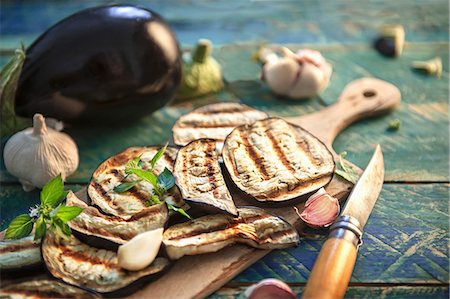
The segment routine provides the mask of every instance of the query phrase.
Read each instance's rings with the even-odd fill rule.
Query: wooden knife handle
[[[302,298],[305,299],[328,299],[343,298],[345,294],[355,263],[357,254],[357,249],[353,242],[339,238],[329,238],[325,243],[322,248],[309,278],[304,292]]]
[[[352,274],[356,259],[358,248],[361,243],[362,231],[358,220],[351,216],[341,215],[334,223],[331,227],[329,236],[322,248],[313,268],[302,297],[304,299],[332,299],[343,298]]]

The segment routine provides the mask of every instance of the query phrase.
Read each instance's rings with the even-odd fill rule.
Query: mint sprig
[[[30,214],[22,214],[13,219],[7,229],[5,235],[5,239],[18,239],[30,235],[34,226],[34,234],[35,240],[42,238],[48,229],[54,229],[64,237],[70,236],[71,232],[70,228],[66,223],[78,216],[83,210],[82,208],[75,206],[69,206],[59,203],[67,196],[67,192],[64,191],[64,185],[60,174],[48,182],[43,188],[40,194],[41,203],[35,207],[30,209]]]
[[[167,144],[156,152],[150,161],[150,169],[143,169],[145,163],[141,160],[141,156],[135,158],[127,163],[125,167],[125,172],[127,175],[133,174],[139,178],[139,180],[129,181],[123,181],[118,185],[114,187],[114,192],[121,193],[127,191],[143,180],[149,182],[153,187],[152,193],[146,204],[149,206],[161,203],[166,196],[168,192],[175,184],[175,179],[171,171],[166,168],[158,175],[154,174],[154,169],[157,162],[164,154],[168,146]],[[192,218],[181,208],[175,206],[167,202],[165,202],[169,209],[177,212],[190,219]]]
[[[345,152],[340,153],[336,164],[336,168],[335,173],[346,180],[354,184],[356,184],[360,176],[358,169],[356,168],[350,163],[344,159],[347,154],[347,152],[343,151]]]

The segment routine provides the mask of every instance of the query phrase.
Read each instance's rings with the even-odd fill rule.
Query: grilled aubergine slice
[[[126,219],[130,219],[135,214],[147,208],[146,202],[150,197],[152,193],[153,187],[149,182],[142,181],[129,190],[122,193],[118,193],[114,191],[114,187],[118,186],[126,176],[125,171],[125,167],[127,163],[135,158],[140,156],[145,165],[142,167],[145,169],[150,167],[150,161],[161,147],[131,147],[111,157],[102,163],[94,172],[88,188],[88,193],[92,204],[97,206],[105,213]],[[163,171],[166,166],[172,172],[177,152],[177,149],[168,146],[163,156],[155,165],[155,173],[158,174]],[[178,188],[174,187],[169,192],[169,199],[171,203],[178,207],[187,208],[182,200]],[[135,175],[131,175],[127,178],[131,180],[136,179]]]
[[[41,241],[37,240],[35,241],[33,236],[29,236],[24,238],[11,240],[0,240],[0,272],[7,273],[12,275],[16,274],[20,275],[27,274],[27,271],[35,270],[42,266],[42,262],[40,250]]]
[[[222,175],[218,159],[218,155],[216,149],[216,142],[211,139],[200,139],[191,142],[179,150],[174,168],[174,174],[176,178],[177,184],[180,189],[183,199],[190,204],[197,205],[207,210],[212,210],[216,212],[225,212],[237,217],[237,210]]]
[[[23,299],[27,298],[40,299],[58,298],[77,299],[90,299],[101,298],[95,294],[63,283],[55,280],[33,280],[24,282],[8,285],[0,289],[0,298]]]
[[[194,140],[204,138],[215,139],[217,142],[217,147],[220,152],[226,137],[235,127],[246,124],[250,124],[258,120],[268,118],[267,114],[252,108],[246,105],[237,103],[216,103],[200,107],[187,114],[180,117],[175,124],[173,128],[173,136],[175,144],[183,146]]]
[[[290,124],[280,118],[270,118],[256,122],[251,125],[245,125],[238,127],[232,131],[225,141],[222,156],[227,170],[234,183],[243,191],[261,202],[271,203],[288,201],[310,193],[322,187],[331,181],[335,166],[333,156],[323,143],[304,129]]]
[[[67,283],[100,293],[105,296],[109,296],[120,297],[131,293],[139,289],[142,285],[159,277],[169,266],[169,260],[162,257],[157,257],[150,266],[140,271],[127,271],[118,266],[117,252],[92,247],[79,241],[73,235],[66,240],[51,230],[47,232],[42,244],[42,256],[48,270],[54,277],[62,280]]]
[[[168,219],[168,210],[165,203],[157,204],[145,208],[128,219],[124,219],[120,217],[103,214],[95,206],[89,206],[70,191],[66,200],[66,205],[71,206],[78,206],[83,208],[82,213],[68,223],[70,227],[74,232],[76,237],[82,241],[92,246],[106,249],[117,250],[118,246],[125,243],[138,234],[151,230],[163,227]]]
[[[252,207],[242,207],[238,209],[239,217],[233,217],[224,214],[208,215],[183,223],[170,227],[164,232],[163,241],[168,256],[172,259],[178,259],[185,255],[194,255],[215,252],[227,246],[237,243],[243,243],[256,248],[265,249],[278,249],[296,246],[299,242],[299,236],[294,227],[284,220],[268,213],[263,209]]]

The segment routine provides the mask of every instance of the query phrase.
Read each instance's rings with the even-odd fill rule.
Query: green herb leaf
[[[140,180],[136,181],[125,182],[120,184],[116,186],[115,186],[113,190],[118,193],[122,193],[126,191],[127,191],[140,182],[142,181]]]
[[[61,175],[59,175],[54,178],[45,184],[40,194],[41,203],[44,205],[48,205],[52,207],[56,207],[62,198],[65,193],[64,190],[64,186],[63,181]]]
[[[401,121],[399,119],[395,119],[395,120],[390,121],[388,125],[388,128],[386,128],[390,131],[395,131],[399,130],[401,125]]]
[[[66,239],[71,236],[71,230],[69,226],[60,219],[58,218],[52,218],[52,227],[57,230],[56,231],[59,235]]]
[[[34,239],[36,240],[40,239],[45,235],[46,231],[46,223],[43,216],[41,216],[37,219],[35,229],[35,235]]]
[[[166,204],[169,210],[172,210],[179,213],[184,216],[188,218],[188,219],[192,219],[191,216],[186,213],[186,211],[185,211],[181,208],[176,207],[173,205],[167,202],[166,203]]]
[[[9,225],[6,231],[4,238],[7,239],[19,239],[27,236],[30,235],[31,231],[32,231],[34,222],[33,223],[33,218],[31,217],[27,214],[22,214],[13,219]]]
[[[73,219],[79,215],[83,210],[83,208],[76,206],[67,206],[63,204],[58,207],[56,212],[52,218],[56,218],[60,219],[63,223],[65,223]]]
[[[131,170],[132,169],[143,167],[139,165],[142,165],[141,156],[139,156],[135,158],[127,163],[125,167],[125,173],[128,175],[132,173]]]
[[[166,145],[160,149],[158,151],[153,157],[150,162],[151,166],[152,171],[154,167],[157,162],[163,155],[168,145],[166,142]]]
[[[151,183],[154,188],[157,188],[157,179],[156,175],[151,172],[152,171],[147,171],[142,169],[136,168],[131,168],[130,171],[130,173],[132,173],[144,180],[145,180]]]
[[[340,152],[337,163],[335,173],[351,183],[356,184],[360,176],[359,170],[354,167],[354,166],[344,159],[344,157],[348,154],[345,151],[341,153]]]
[[[26,57],[24,45],[21,44],[20,48],[16,49],[15,54],[11,60],[3,67],[0,73],[0,120],[1,118],[0,131],[2,136],[10,135],[18,131],[27,127],[30,127],[31,123],[30,119],[19,117],[15,115],[14,108],[14,101],[18,83],[24,61]]]
[[[150,199],[147,202],[147,206],[156,205],[154,204],[159,204],[162,202],[159,200],[159,196],[157,195],[152,195]]]
[[[159,174],[157,178],[158,184],[167,191],[172,188],[175,184],[175,179],[171,171],[166,168],[165,167],[164,171]]]

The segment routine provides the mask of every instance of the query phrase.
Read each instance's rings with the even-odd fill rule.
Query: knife
[[[329,235],[320,252],[306,285],[302,298],[305,299],[314,299],[343,298],[345,294],[355,263],[358,249],[362,242],[362,232],[365,225],[381,190],[384,178],[384,164],[383,157],[380,145],[377,145],[374,153],[365,170],[352,190],[340,216],[336,219],[330,229]]]

